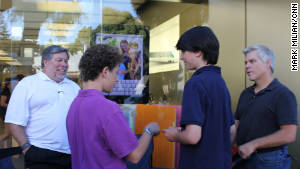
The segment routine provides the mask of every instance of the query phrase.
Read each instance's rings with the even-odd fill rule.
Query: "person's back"
[[[201,107],[205,117],[205,120],[202,129],[203,134],[201,139],[196,145],[190,146],[192,145],[181,144],[181,159],[179,168],[195,168],[195,166],[202,168],[231,168],[231,150],[230,127],[233,122],[230,99],[230,95],[224,80],[221,75],[221,68],[214,66],[206,66],[196,71],[192,77],[186,84],[188,86],[195,85],[198,93],[193,95],[201,97],[199,101],[203,103]],[[196,98],[190,95],[190,99],[183,100],[183,106],[186,102],[190,102]],[[187,122],[183,116],[180,124],[189,124],[187,116]],[[185,108],[183,107],[183,111],[190,111]]]
[[[73,168],[120,168],[124,167],[125,161],[122,160],[123,155],[137,145],[137,139],[132,133],[129,127],[125,128],[119,128],[119,126],[128,126],[121,110],[116,103],[106,99],[100,91],[91,89],[89,90],[81,90],[78,96],[71,105],[67,118],[67,128],[72,156],[72,164]],[[112,150],[116,147],[121,145],[122,150],[117,153]],[[111,123],[112,119],[118,121],[118,123]],[[118,133],[118,139],[114,139],[114,135]],[[126,140],[123,142],[121,135]],[[88,117],[86,113],[89,113]],[[127,141],[131,139],[131,142]]]
[[[79,67],[84,83],[83,89],[79,91],[78,95],[71,105],[67,118],[67,126],[68,138],[70,145],[72,156],[72,168],[80,168],[84,169],[89,168],[126,168],[126,159],[133,163],[137,163],[146,151],[154,134],[159,134],[160,130],[159,125],[153,122],[147,125],[144,132],[138,141],[136,137],[130,128],[123,113],[120,108],[116,103],[105,98],[102,92],[110,93],[118,79],[117,75],[119,69],[119,65],[122,61],[122,57],[114,47],[99,44],[90,48],[85,52],[80,61]]]

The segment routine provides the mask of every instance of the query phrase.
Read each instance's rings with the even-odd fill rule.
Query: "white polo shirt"
[[[47,75],[42,72],[26,77],[18,83],[12,94],[9,102],[5,119],[5,123],[12,123],[17,125],[26,126],[26,133],[30,143],[34,146],[70,154],[68,139],[66,128],[66,117],[70,106],[73,100],[77,95],[80,88],[76,83],[66,78],[62,82],[58,83],[50,79]]]

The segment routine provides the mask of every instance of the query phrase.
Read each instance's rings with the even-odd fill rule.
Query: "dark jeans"
[[[12,161],[12,157],[8,156],[10,157],[1,158],[0,161],[0,169],[15,169],[15,168]]]
[[[290,156],[288,153],[288,147],[286,146],[282,149],[264,153],[256,153],[256,152],[251,155],[250,158],[241,162],[239,167],[237,168],[246,169],[289,169],[291,166],[291,161]]]
[[[24,159],[25,157],[25,168],[32,169],[71,169],[71,155],[69,154],[62,153],[46,149],[39,148],[32,145],[26,153]]]

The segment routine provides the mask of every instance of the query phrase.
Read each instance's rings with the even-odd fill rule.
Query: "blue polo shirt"
[[[200,141],[195,145],[189,145],[181,144],[179,168],[210,168],[208,169],[216,168],[220,169],[225,168],[232,168],[232,154],[231,149],[230,128],[234,123],[234,119],[231,107],[231,100],[230,95],[224,80],[221,75],[221,68],[216,66],[206,66],[197,70],[190,79],[186,82],[183,95],[182,108],[181,127],[184,129],[186,125],[192,124],[202,126],[202,135]]]
[[[291,124],[297,124],[297,102],[294,94],[286,87],[282,84],[275,78],[266,88],[262,90],[257,93],[254,92],[255,85],[251,86],[243,91],[240,97],[235,116],[236,119],[239,120],[239,125],[236,137],[238,145],[241,145],[257,138],[263,137],[272,134],[280,129],[280,125]],[[269,150],[276,148],[277,147],[273,147]],[[267,149],[263,150],[267,152]]]

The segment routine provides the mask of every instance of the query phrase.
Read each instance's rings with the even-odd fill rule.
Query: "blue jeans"
[[[264,153],[258,153],[254,152],[250,157],[250,158],[244,161],[240,168],[259,169],[289,169],[291,166],[291,161],[290,156],[288,153],[288,147],[286,146],[284,146],[284,148],[280,150],[273,151]]]
[[[0,169],[15,169],[15,168],[12,161],[12,157],[10,155],[9,157],[1,158],[0,161]]]

